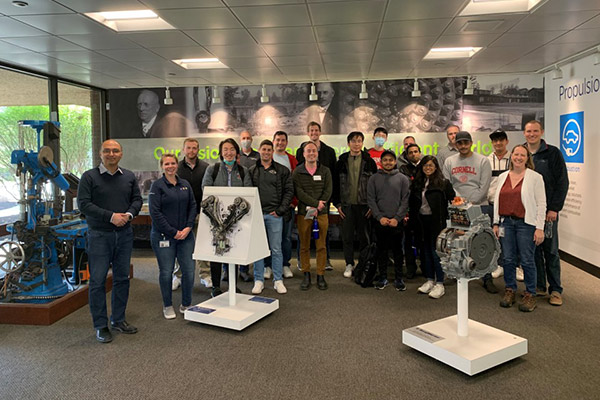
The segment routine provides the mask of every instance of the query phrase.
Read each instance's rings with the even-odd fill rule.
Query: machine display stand
[[[187,309],[183,317],[187,320],[221,327],[240,331],[271,313],[275,311],[279,308],[279,301],[276,299],[253,295],[239,294],[235,292],[235,264],[229,264],[229,286],[230,290],[216,297],[203,302],[191,307]]]
[[[457,315],[448,317],[403,330],[402,339],[404,344],[442,362],[471,376],[526,354],[528,350],[527,339],[511,334],[475,321],[468,319],[468,279],[460,278],[458,282],[457,302],[458,306]]]
[[[208,237],[214,224],[205,212],[200,214],[193,259],[210,261],[228,264],[229,286],[229,291],[218,296],[188,308],[184,315],[185,320],[207,324],[240,331],[278,309],[280,302],[276,299],[253,295],[238,294],[235,292],[236,282],[235,264],[247,265],[270,255],[257,187],[206,187],[203,193],[204,199],[210,196],[216,196],[223,204],[223,210],[218,212],[225,212],[225,207],[234,203],[235,198],[242,197],[249,205],[249,212],[245,217],[240,219],[230,237],[230,249],[222,254],[217,254],[213,241]],[[226,214],[221,217],[226,220]]]

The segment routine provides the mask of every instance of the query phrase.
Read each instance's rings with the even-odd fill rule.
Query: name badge
[[[314,181],[321,181],[321,176],[319,175],[314,175],[313,178]]]
[[[168,240],[161,240],[159,243],[159,247],[162,248],[166,248],[170,247],[170,241]]]

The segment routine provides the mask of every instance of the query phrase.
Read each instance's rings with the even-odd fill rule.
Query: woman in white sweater
[[[499,176],[494,202],[494,231],[501,241],[504,260],[504,267],[505,293],[500,303],[501,307],[511,307],[515,301],[517,288],[516,275],[516,268],[520,261],[524,271],[524,280],[526,289],[519,307],[520,311],[532,311],[536,308],[535,294],[536,284],[535,247],[544,241],[544,223],[546,208],[546,200],[544,184],[542,176],[534,170],[532,155],[525,145],[516,145],[511,152],[509,170]]]

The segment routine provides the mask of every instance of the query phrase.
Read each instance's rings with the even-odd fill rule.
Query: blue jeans
[[[535,242],[533,241],[535,230],[535,226],[527,224],[521,219],[515,219],[508,217],[504,217],[500,225],[504,230],[504,235],[501,239],[501,244],[504,257],[504,279],[506,288],[517,290],[516,272],[516,268],[520,261],[524,274],[524,281],[527,293],[536,294],[536,289]]]
[[[546,280],[548,283],[548,292],[556,291],[562,293],[563,289],[561,285],[561,273],[558,238],[558,219],[553,223],[552,232],[552,238],[546,238],[542,244],[536,248],[535,257],[535,262],[537,270],[537,287],[545,292],[546,286]]]
[[[125,311],[128,300],[130,282],[129,277],[130,263],[133,244],[133,230],[129,225],[126,229],[115,231],[104,231],[89,229],[88,233],[87,250],[89,262],[90,277],[89,286],[89,304],[95,330],[108,327],[106,296],[106,280],[109,268],[112,264],[113,285],[111,296],[111,305],[112,309],[111,320],[114,324],[125,320]]]
[[[160,247],[160,241],[167,239],[161,234],[152,230],[151,235],[151,245],[158,261],[159,273],[159,284],[162,296],[164,307],[172,306],[172,276],[174,268],[175,258],[178,261],[182,275],[181,288],[182,286],[182,305],[186,307],[191,306],[195,271],[195,262],[192,258],[195,242],[194,236],[191,231],[184,240],[168,239],[169,243],[169,247]]]
[[[421,222],[423,230],[422,257],[423,264],[422,265],[422,270],[425,276],[429,280],[434,280],[438,283],[444,283],[444,274],[439,257],[435,249],[436,245],[437,235],[431,229],[433,222],[432,216],[419,214],[419,218]]]
[[[263,214],[263,218],[271,253],[273,276],[273,281],[282,280],[283,261],[282,246],[283,218],[274,216],[269,214]],[[254,275],[255,281],[260,281],[264,282],[264,270],[265,260],[261,259],[254,263]]]
[[[292,229],[294,224],[295,218],[295,213],[294,209],[291,209],[291,219],[287,221],[285,219],[283,222],[282,237],[282,243],[283,265],[289,267],[292,253],[292,238],[291,240],[292,233]]]

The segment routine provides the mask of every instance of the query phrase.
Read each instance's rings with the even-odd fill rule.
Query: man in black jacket
[[[274,284],[274,288],[278,293],[283,294],[287,292],[283,282],[283,265],[282,242],[283,220],[291,217],[290,205],[294,192],[290,171],[284,166],[273,161],[273,143],[269,140],[263,140],[259,148],[260,160],[250,167],[249,172],[253,186],[258,188],[271,256]],[[254,262],[254,275],[255,283],[252,290],[252,294],[260,294],[264,288],[264,259]]]
[[[558,214],[562,209],[568,192],[569,182],[565,161],[559,149],[546,143],[542,138],[544,131],[539,121],[533,120],[525,125],[524,135],[528,149],[533,155],[535,170],[543,176],[545,188],[547,208],[546,217],[546,230],[552,231],[551,237],[547,237],[541,245],[536,248],[535,258],[537,270],[537,290],[542,293],[546,293],[546,280],[549,284],[548,291],[550,293],[549,304],[557,306],[563,305],[560,273],[560,262],[558,240]]]
[[[359,241],[359,253],[368,243],[368,236],[367,223],[370,213],[367,203],[367,186],[369,178],[378,171],[376,164],[367,152],[363,150],[364,136],[362,132],[351,132],[347,138],[350,151],[341,155],[336,165],[334,182],[336,182],[333,201],[337,208],[342,222],[342,229],[343,249],[346,265],[344,276],[350,279],[354,266],[354,239],[356,231]]]
[[[406,265],[406,279],[413,279],[416,274],[417,269],[416,258],[416,252],[422,247],[417,238],[415,231],[414,221],[408,220],[403,222],[404,232],[404,254]],[[405,148],[404,155],[405,163],[399,166],[399,171],[403,174],[408,177],[410,182],[414,180],[421,157],[422,156],[420,148],[416,143],[408,143]]]

